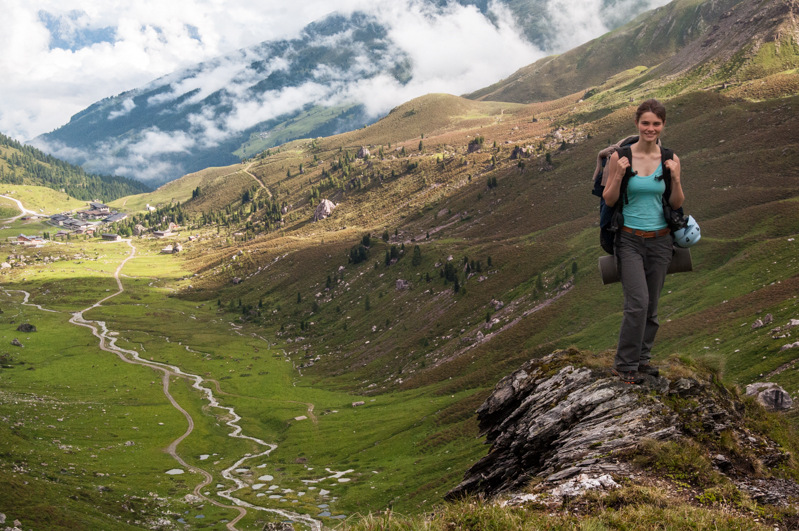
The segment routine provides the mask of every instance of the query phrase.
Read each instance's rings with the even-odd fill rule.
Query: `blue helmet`
[[[687,223],[684,228],[678,230],[672,233],[675,245],[682,248],[686,248],[690,247],[700,240],[701,238],[700,228],[694,218],[689,215]]]

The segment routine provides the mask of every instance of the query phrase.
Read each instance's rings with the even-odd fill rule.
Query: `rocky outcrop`
[[[14,338],[11,342],[12,345],[20,347],[24,347],[24,345],[16,338]]]
[[[27,333],[36,332],[37,330],[35,326],[31,324],[27,323],[23,323],[18,326],[16,330],[22,332]]]
[[[362,146],[359,150],[357,154],[357,158],[368,158],[370,155],[370,151],[364,146]]]
[[[563,487],[564,492],[611,485],[603,475],[630,475],[634,468],[627,458],[643,440],[665,441],[696,437],[709,451],[708,457],[717,467],[746,481],[754,470],[785,461],[789,456],[766,436],[748,431],[742,419],[746,406],[712,376],[709,381],[685,377],[673,380],[650,377],[640,386],[625,385],[606,368],[585,368],[582,356],[578,351],[568,350],[530,361],[498,383],[490,396],[477,410],[480,432],[492,446],[488,454],[467,471],[462,482],[446,495],[450,499],[473,494],[492,496],[521,489],[534,477],[552,489]],[[723,433],[731,434],[746,447],[751,459],[761,461],[757,465],[725,451],[721,446],[715,448],[707,441],[718,441]]]
[[[793,404],[791,397],[782,387],[774,383],[768,382],[758,382],[746,386],[746,395],[755,397],[759,404],[772,411],[782,411],[790,409]]]
[[[336,206],[331,200],[323,199],[319,204],[316,209],[314,215],[314,221],[317,221],[325,219],[331,215]]]

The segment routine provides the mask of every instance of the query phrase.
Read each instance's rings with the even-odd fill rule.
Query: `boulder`
[[[22,332],[27,333],[36,332],[37,330],[35,326],[31,324],[27,323],[23,323],[18,326],[16,330]]]
[[[11,268],[13,266],[7,262],[3,262],[0,264],[0,268],[5,269]]]
[[[11,344],[20,347],[24,347],[24,345],[16,338],[14,338],[11,342]]]
[[[234,277],[232,280],[232,283],[235,285],[237,285],[241,283],[242,281],[242,279],[238,277]]]
[[[407,281],[402,279],[397,279],[396,282],[396,290],[399,291],[407,289],[409,289],[411,286],[410,282]]]
[[[362,159],[367,157],[370,155],[370,151],[364,146],[362,146],[359,150],[357,154],[357,158],[361,158]]]
[[[262,531],[295,531],[293,524],[288,522],[282,522],[276,523],[267,523],[264,527]]]
[[[757,382],[746,386],[746,395],[755,397],[756,401],[771,411],[783,411],[792,408],[792,400],[789,394],[780,386],[774,383],[768,382]]]
[[[332,201],[325,199],[319,203],[314,213],[314,221],[317,221],[325,219],[331,215],[336,206]]]
[[[364,405],[366,403],[363,401],[355,401],[357,402],[353,402],[352,405],[354,407],[356,407]]]

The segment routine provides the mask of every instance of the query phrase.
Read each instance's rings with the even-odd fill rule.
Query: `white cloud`
[[[109,113],[108,118],[110,120],[129,114],[136,106],[136,105],[132,98],[128,98],[122,101],[122,108],[118,110],[112,111]]]
[[[494,0],[489,6],[491,21],[475,7],[451,3],[442,7],[427,0],[403,0],[379,4],[369,0],[308,0],[292,3],[280,1],[218,0],[4,0],[4,17],[8,22],[0,36],[0,71],[4,74],[0,80],[0,131],[25,141],[62,125],[73,114],[106,97],[143,86],[169,85],[169,89],[148,99],[147,105],[168,102],[192,92],[182,105],[198,104],[214,92],[221,95],[221,105],[207,106],[188,117],[190,133],[172,133],[153,128],[130,139],[107,142],[84,154],[87,169],[162,180],[164,175],[181,168],[163,159],[196,148],[210,148],[257,124],[300,109],[309,104],[336,105],[351,102],[363,103],[369,115],[378,116],[395,106],[420,95],[437,92],[461,94],[487,86],[545,55],[525,40],[508,7]],[[255,95],[249,89],[266,75],[249,68],[257,51],[242,49],[264,41],[296,37],[304,26],[334,9],[346,14],[358,9],[370,15],[388,29],[386,52],[379,55],[356,45],[356,58],[343,68],[319,66],[305,83]],[[602,8],[602,0],[548,0],[548,16],[560,39],[556,47],[563,51],[607,31],[608,15]],[[60,41],[76,43],[94,34],[90,31],[113,29],[113,39],[70,49],[52,48],[53,38],[38,12],[42,11],[62,21]],[[665,4],[667,0],[619,0],[614,17]],[[403,58],[409,59],[412,77],[406,84],[400,83],[386,71]],[[289,69],[291,59],[289,55],[265,58],[267,73]],[[349,32],[323,38],[318,44],[353,47]],[[131,96],[110,112],[108,119],[118,119],[137,107]],[[49,151],[80,161],[79,153],[51,144]],[[187,78],[182,70],[205,61],[205,66]]]

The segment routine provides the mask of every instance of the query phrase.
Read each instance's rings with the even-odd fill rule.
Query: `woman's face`
[[[636,123],[639,131],[640,138],[648,142],[655,142],[661,134],[664,127],[664,122],[655,113],[649,112],[645,112],[640,117]]]

